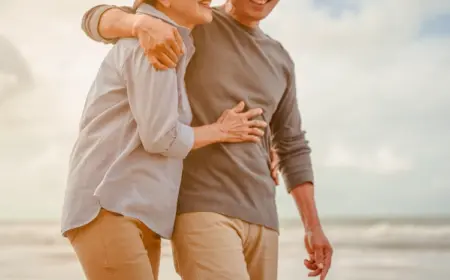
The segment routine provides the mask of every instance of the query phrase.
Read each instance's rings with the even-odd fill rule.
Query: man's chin
[[[261,21],[265,19],[268,15],[268,13],[256,11],[253,11],[248,13],[248,17],[252,18],[252,20],[257,21]]]

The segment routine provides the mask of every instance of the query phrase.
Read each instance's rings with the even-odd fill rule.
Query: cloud
[[[369,151],[365,153],[355,153],[341,145],[334,144],[329,151],[326,158],[324,160],[324,166],[328,168],[343,167],[349,167],[379,174],[394,174],[398,172],[411,171],[413,167],[411,161],[405,158],[400,157],[391,149],[387,147],[380,147],[374,151]]]
[[[448,173],[450,157],[450,34],[450,0],[281,0],[274,13],[261,25],[271,36],[281,41],[291,54],[296,63],[299,102],[305,125],[312,146],[317,182],[317,196],[320,212],[325,215],[362,215],[450,213],[450,177]],[[49,0],[34,3],[9,1],[0,18],[1,26],[8,26],[14,21],[14,29],[5,29],[4,34],[17,44],[32,65],[41,86],[40,91],[9,101],[10,106],[3,106],[0,117],[2,129],[0,172],[0,216],[29,218],[36,217],[59,217],[68,158],[86,93],[102,59],[109,47],[89,41],[81,32],[79,26],[82,13],[97,2],[91,0],[68,2]],[[279,210],[282,217],[296,215],[295,207],[284,191],[279,189]],[[123,5],[125,1],[109,0],[110,3]],[[213,1],[218,5],[225,1]]]
[[[281,1],[275,12],[263,25],[269,34],[283,43],[290,52],[296,62],[299,102],[308,135],[311,142],[318,181],[319,198],[326,214],[342,213],[342,203],[353,206],[344,207],[348,213],[379,213],[379,204],[364,203],[375,199],[382,203],[384,213],[426,212],[431,206],[435,212],[450,213],[450,207],[443,203],[436,203],[441,196],[449,197],[450,177],[447,173],[450,157],[450,110],[450,14],[450,1],[400,1],[345,1],[318,0],[314,1]],[[388,191],[396,203],[388,203],[385,195]],[[424,194],[424,185],[428,191],[433,180],[432,194]],[[344,189],[336,194],[334,188]],[[355,203],[354,196],[363,203]],[[343,202],[335,204],[334,199]],[[283,203],[288,200],[281,196]],[[405,191],[412,195],[405,196]]]

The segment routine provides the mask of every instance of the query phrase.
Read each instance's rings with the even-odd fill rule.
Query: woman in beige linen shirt
[[[258,142],[267,123],[252,119],[262,114],[261,109],[252,109],[245,112],[243,102],[223,113],[216,123],[199,127],[190,127],[192,116],[184,83],[185,69],[195,50],[189,31],[196,25],[209,22],[212,18],[209,0],[155,0],[151,5],[146,3],[139,6],[137,12],[159,18],[176,27],[181,35],[184,45],[184,55],[175,70],[157,71],[150,64],[136,39],[120,39],[106,56],[90,89],[81,118],[79,134],[71,155],[68,180],[62,219],[62,232],[70,240],[88,280],[140,280],[157,279],[160,253],[160,238],[170,238],[172,234],[184,159],[190,150],[220,142]]]

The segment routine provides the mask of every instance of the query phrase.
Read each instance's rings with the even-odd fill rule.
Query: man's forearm
[[[291,192],[291,194],[295,201],[298,209],[300,213],[305,230],[310,231],[317,227],[321,227],[317,209],[314,196],[314,188],[313,184],[309,183],[305,183],[294,188]]]
[[[93,7],[86,12],[83,17],[81,26],[86,35],[94,41],[106,43],[115,43],[119,37],[132,37],[132,31],[134,22],[133,18],[134,10],[130,7],[109,5],[101,4]]]
[[[98,28],[99,35],[106,39],[124,38],[129,37],[134,37],[133,30],[135,19],[135,15],[125,11],[119,8],[113,8],[104,12],[99,19]]]

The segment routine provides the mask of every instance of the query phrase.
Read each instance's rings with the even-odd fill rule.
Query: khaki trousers
[[[278,233],[262,226],[247,223],[238,219],[230,218],[219,214],[207,212],[180,214],[176,220],[172,244],[174,252],[174,259],[176,268],[183,280],[277,280],[278,247]]]
[[[158,279],[161,249],[161,242],[160,237],[149,229],[142,223],[138,220],[127,217],[102,209],[94,221],[82,227],[69,231],[67,236],[71,243],[81,264],[87,279],[90,280],[154,280]]]

